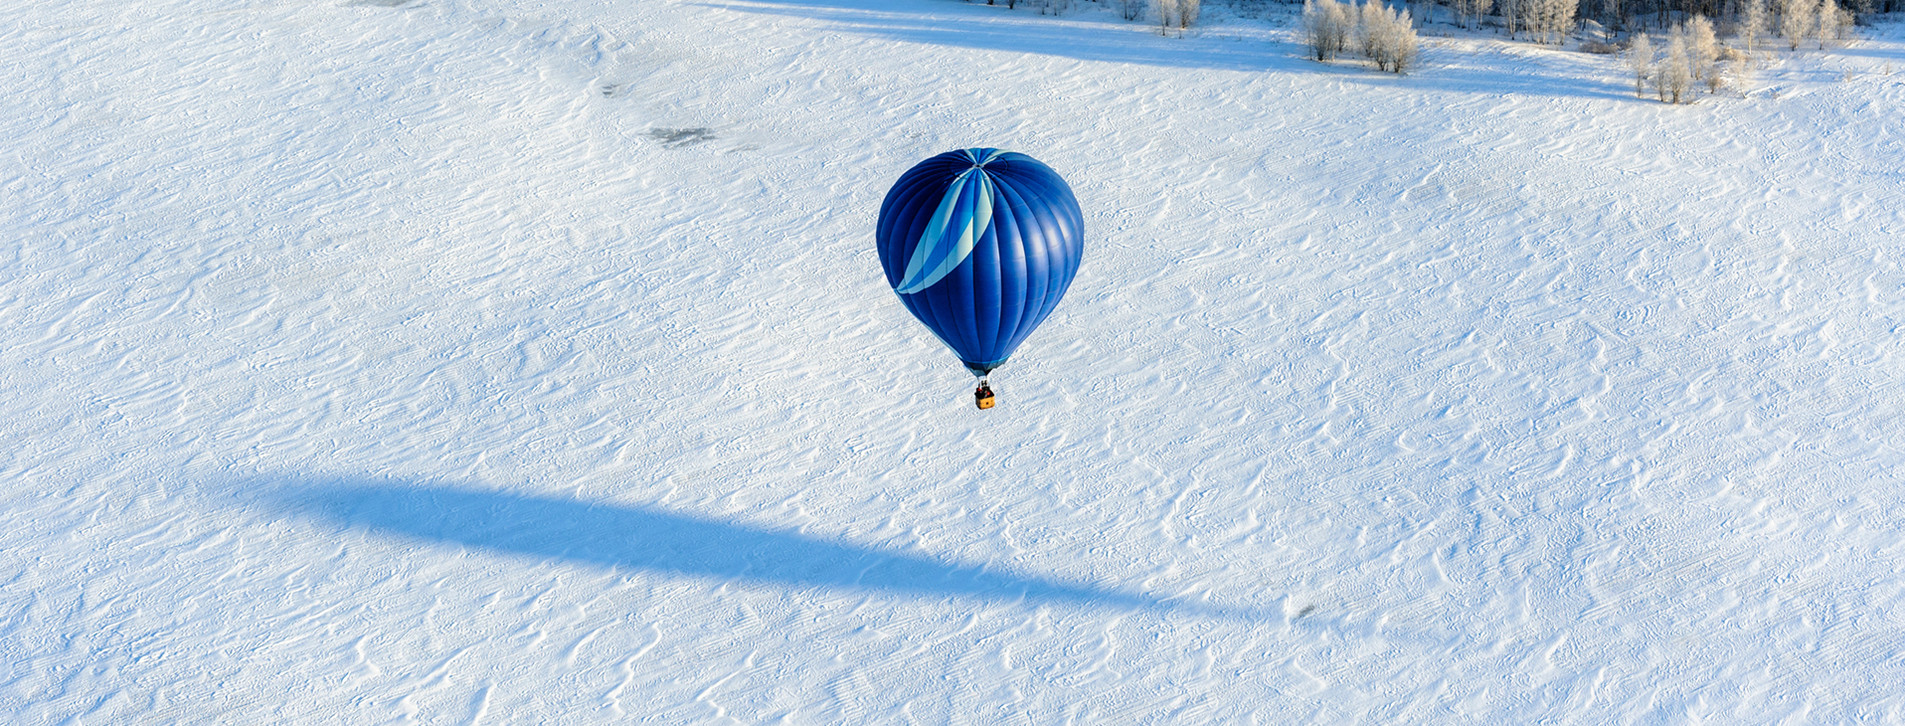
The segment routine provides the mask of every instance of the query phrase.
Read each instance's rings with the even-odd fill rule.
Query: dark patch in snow
[[[659,141],[669,148],[681,148],[717,138],[712,129],[703,127],[695,128],[651,128],[648,133],[650,137]]]

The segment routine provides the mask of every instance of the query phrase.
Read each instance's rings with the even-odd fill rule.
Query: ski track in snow
[[[32,5],[0,12],[0,191],[0,441],[0,710],[9,722],[692,723],[1905,722],[1905,540],[1901,234],[1905,236],[1905,41],[1894,24],[1845,50],[1778,55],[1745,93],[1678,108],[1634,99],[1619,60],[1475,38],[1427,38],[1421,72],[1401,78],[1303,60],[1289,28],[1214,13],[1206,31],[1168,39],[1095,10],[1060,18],[931,0],[172,2]],[[1065,302],[997,377],[1000,409],[970,411],[970,377],[891,299],[870,241],[884,188],[918,158],[975,144],[1028,151],[1068,176],[1087,212],[1087,258]]]

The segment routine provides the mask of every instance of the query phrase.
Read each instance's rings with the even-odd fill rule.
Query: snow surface
[[[1059,19],[947,0],[153,0],[79,0],[0,9],[0,608],[0,715],[9,723],[1482,723],[1905,723],[1905,268],[1905,31],[1883,25],[1846,50],[1778,55],[1747,92],[1679,108],[1635,98],[1620,60],[1469,35],[1426,39],[1423,68],[1406,78],[1307,61],[1285,21],[1232,16],[1212,2],[1207,29],[1172,39],[1093,7]],[[1000,408],[973,410],[970,377],[892,298],[871,245],[884,189],[919,158],[976,144],[1026,151],[1068,175],[1087,213],[1088,256],[1067,300],[995,378]]]

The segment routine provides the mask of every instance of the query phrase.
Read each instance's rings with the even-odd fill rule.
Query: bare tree
[[[1599,0],[1597,6],[1599,19],[1605,23],[1623,28],[1630,27],[1629,19],[1633,3],[1628,0]]]
[[[1518,30],[1518,23],[1523,11],[1522,6],[1529,0],[1497,0],[1497,5],[1504,24],[1504,28],[1509,37],[1513,38]]]
[[[1488,13],[1494,4],[1493,0],[1451,0],[1458,23],[1463,27],[1473,29],[1479,24],[1480,17]]]

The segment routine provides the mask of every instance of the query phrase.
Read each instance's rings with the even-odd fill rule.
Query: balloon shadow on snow
[[[938,560],[931,557],[834,542],[791,531],[726,522],[651,508],[606,504],[442,486],[411,485],[399,482],[331,482],[270,487],[263,492],[270,503],[294,513],[326,519],[354,528],[546,560],[720,580],[740,580],[802,588],[859,590],[929,598],[957,597],[984,600],[1069,605],[1258,621],[1268,613],[1155,598],[1147,595]]]

